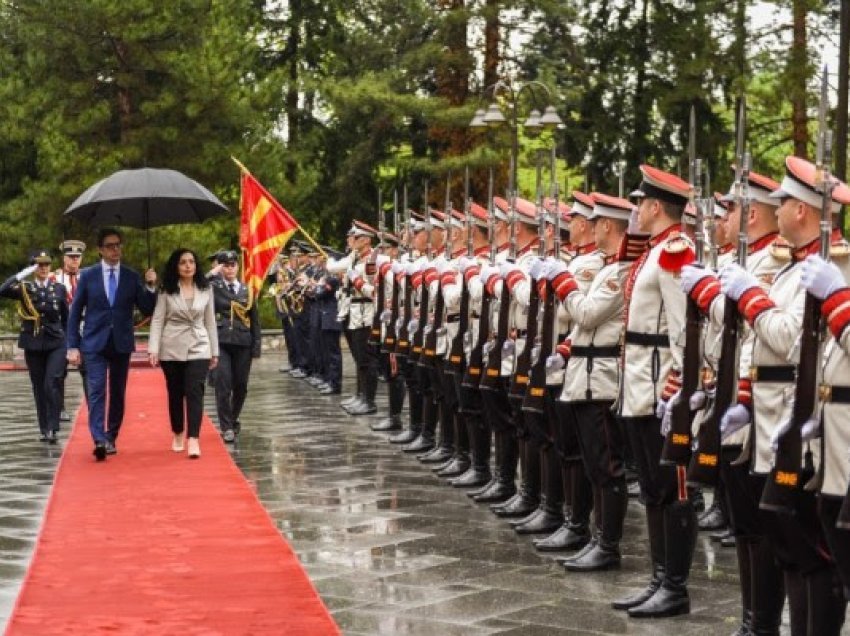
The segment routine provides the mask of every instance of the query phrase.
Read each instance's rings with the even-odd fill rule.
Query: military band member
[[[338,317],[338,293],[340,286],[340,278],[328,270],[328,261],[321,257],[319,265],[320,277],[316,282],[313,293],[316,309],[319,315],[319,335],[322,375],[322,382],[316,386],[318,393],[322,395],[337,395],[341,394],[342,376],[342,356],[340,346],[340,335],[343,327]]]
[[[69,239],[62,242],[59,247],[63,257],[62,266],[53,272],[52,279],[65,287],[67,294],[67,302],[70,307],[75,292],[83,254],[86,248],[85,242]],[[60,414],[60,421],[68,421],[70,418],[65,409],[64,404],[65,380],[67,376],[67,363],[66,370],[62,380],[62,385],[61,389],[63,398]],[[78,367],[84,393],[87,397],[87,389],[85,379],[85,365],[81,362]]]
[[[257,307],[257,299],[251,299],[248,287],[241,283],[238,276],[238,255],[236,251],[224,250],[216,254],[217,264],[208,276],[214,295],[214,305],[220,352],[218,365],[215,370],[214,381],[217,415],[222,438],[227,443],[233,443],[241,430],[240,416],[248,391],[248,382],[253,359],[261,357],[261,327]]]
[[[368,343],[375,310],[373,301],[374,281],[377,266],[373,253],[372,242],[377,236],[377,230],[362,222],[355,220],[351,230],[353,234],[353,249],[357,259],[352,267],[347,270],[346,277],[351,286],[351,303],[349,311],[349,327],[351,331],[351,340],[352,354],[356,363],[362,399],[346,407],[350,415],[365,415],[377,412],[375,401],[378,379],[378,353],[375,347]]]
[[[797,157],[787,157],[786,174],[779,189],[772,196],[780,202],[776,215],[780,233],[792,248],[792,261],[777,273],[769,293],[764,291],[758,278],[736,264],[727,265],[721,272],[722,292],[736,302],[755,333],[751,362],[753,418],[751,472],[764,475],[770,472],[779,438],[790,421],[795,377],[795,346],[800,336],[806,292],[800,281],[802,264],[806,257],[817,253],[820,247],[819,224],[822,196],[817,190],[815,165]],[[775,554],[784,572],[793,633],[838,634],[844,621],[845,603],[842,595],[836,594],[832,581],[836,573],[825,538],[817,518],[815,494],[803,488],[819,466],[820,444],[806,442],[804,449],[794,515],[761,510]],[[850,191],[842,184],[834,190],[832,212],[837,214],[842,204],[850,203]],[[835,256],[842,268],[848,268],[846,244],[838,233],[834,238],[839,249]]]
[[[289,295],[297,272],[297,256],[291,253],[287,254],[281,253],[278,257],[277,267],[274,273],[274,294],[278,316],[282,324],[282,329],[287,355],[287,361],[283,363],[279,369],[280,372],[291,373],[295,368],[295,362],[298,358],[297,349],[298,344],[294,331],[294,313],[292,309]]]
[[[578,476],[573,468],[572,488],[576,491],[576,481],[589,478],[592,485],[597,533],[587,548],[562,562],[568,571],[591,571],[619,567],[621,558],[619,548],[628,498],[625,480],[623,432],[611,409],[619,391],[619,342],[622,334],[624,301],[623,288],[630,264],[618,260],[617,256],[634,206],[628,200],[594,193],[592,214],[588,217],[596,250],[590,254],[579,249],[570,267],[556,266],[546,273],[553,278],[553,287],[569,314],[572,326],[565,347],[555,354],[555,362],[568,358],[565,380],[558,407],[562,428],[571,427],[585,468]],[[576,538],[588,534],[588,512],[582,511],[577,523],[570,525]],[[572,228],[571,235],[583,237],[584,228]]]
[[[742,626],[756,633],[777,634],[785,596],[782,574],[776,564],[759,504],[767,475],[752,472],[748,454],[741,455],[750,438],[752,391],[749,373],[754,334],[746,323],[740,338],[739,383],[738,402],[723,419],[728,426],[724,429],[721,442],[720,467],[730,524],[735,538],[742,600]],[[765,292],[769,292],[777,272],[786,265],[790,257],[788,249],[780,245],[776,212],[779,203],[769,195],[780,186],[774,179],[749,171],[748,182],[749,200],[746,223],[748,250],[746,268],[760,283]],[[720,292],[719,280],[704,268],[685,266],[682,273],[682,289],[692,297],[709,319],[706,330],[710,335],[722,331],[725,298]],[[730,236],[737,232],[741,222],[741,209],[732,190],[723,198],[729,209],[723,221]]]
[[[667,401],[678,391],[683,350],[678,338],[684,326],[686,299],[679,288],[678,277],[681,267],[694,258],[693,244],[683,235],[682,218],[691,187],[680,178],[644,164],[641,168],[643,182],[631,196],[639,201],[633,220],[636,229],[650,235],[648,250],[632,265],[625,287],[626,323],[619,409],[637,462],[641,495],[646,511],[652,567],[651,581],[644,590],[632,596],[614,601],[614,608],[627,610],[631,617],[651,617],[683,614],[691,611],[687,585],[697,532],[695,511],[684,484],[684,474],[676,467],[659,463],[664,440],[661,425]]]
[[[68,315],[67,291],[62,284],[51,280],[50,267],[52,260],[48,251],[43,249],[34,251],[30,258],[30,266],[7,279],[0,287],[0,296],[18,301],[22,320],[18,342],[18,346],[23,349],[32,387],[40,433],[40,441],[56,445],[62,401],[61,387],[65,371],[66,341],[65,335]],[[25,280],[33,273],[33,280]]]

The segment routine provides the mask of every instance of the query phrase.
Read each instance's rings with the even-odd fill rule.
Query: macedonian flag
[[[288,213],[249,172],[243,170],[241,181],[241,210],[240,245],[243,251],[243,280],[251,292],[251,299],[258,297],[264,281],[277,255],[292,235],[300,226]]]

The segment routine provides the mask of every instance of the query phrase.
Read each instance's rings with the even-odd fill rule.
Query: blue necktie
[[[113,306],[115,298],[115,294],[117,289],[117,279],[115,273],[115,268],[110,268],[109,271],[108,284],[108,288],[107,293],[110,306]]]

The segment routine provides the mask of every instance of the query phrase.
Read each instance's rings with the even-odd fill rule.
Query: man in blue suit
[[[68,362],[78,365],[81,357],[87,369],[88,402],[90,431],[95,444],[94,455],[97,461],[105,461],[106,455],[116,453],[115,442],[124,416],[125,394],[131,352],[135,349],[133,313],[136,306],[144,315],[152,315],[156,302],[155,283],[157,274],[150,268],[145,274],[145,286],[137,272],[121,264],[122,235],[116,228],[103,228],[98,232],[97,243],[102,261],[81,271],[68,319]],[[107,381],[109,412],[106,417],[107,393]]]

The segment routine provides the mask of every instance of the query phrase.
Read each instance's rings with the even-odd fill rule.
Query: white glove
[[[563,356],[559,353],[553,353],[547,357],[545,366],[547,373],[559,371],[565,368],[566,364]]]
[[[567,270],[567,264],[562,261],[553,259],[549,265],[546,270],[546,278],[551,281],[555,279],[559,275]]]
[[[493,349],[495,345],[495,343],[493,340],[489,340],[483,344],[482,351],[483,355],[487,356]]]
[[[395,324],[396,331],[401,332],[404,326],[404,319],[403,317],[399,317],[396,321],[396,326]]]
[[[423,336],[426,336],[433,331],[433,325],[429,323],[424,326],[423,331]]]
[[[383,265],[384,264],[389,263],[391,259],[388,255],[384,254],[378,254],[375,260],[375,264],[379,267]]]
[[[395,260],[392,264],[391,269],[392,272],[397,275],[406,272],[406,264]]]
[[[422,270],[423,263],[416,261],[407,264],[406,273],[410,276]]]
[[[823,300],[839,289],[847,286],[844,276],[835,264],[825,261],[818,255],[810,255],[805,259],[801,269],[801,284],[807,291],[817,298]]]
[[[691,396],[689,400],[689,406],[691,411],[697,411],[701,409],[706,405],[707,399],[707,395],[705,391],[701,390],[696,390]]]
[[[380,317],[380,322],[386,325],[390,324],[392,316],[392,312],[390,309],[386,309],[381,312]]]
[[[529,272],[532,279],[538,280],[545,276],[545,272],[548,266],[547,261],[539,258],[535,258],[531,265]]]
[[[349,281],[353,283],[356,279],[360,277],[360,275],[357,271],[353,269],[349,269],[346,273],[346,276]]]
[[[536,364],[539,359],[540,355],[540,346],[536,345],[532,347],[530,355],[530,361],[532,365]]]
[[[727,263],[721,270],[719,275],[722,293],[734,301],[737,302],[744,293],[749,289],[756,287],[760,287],[758,280],[751,274],[745,270],[737,263]]]
[[[667,401],[659,402],[656,410],[656,414],[661,410],[661,432],[662,436],[666,437],[672,428],[672,418],[674,407],[678,404],[681,397],[681,388]]]
[[[641,233],[638,223],[638,207],[634,206],[631,211],[627,228],[627,233],[633,235]]]
[[[685,294],[689,294],[700,281],[712,274],[711,270],[700,266],[690,264],[683,266],[681,273],[680,287]]]
[[[515,348],[515,341],[511,339],[506,339],[502,346],[502,350],[503,356],[510,356],[514,354]]]
[[[29,276],[37,269],[38,265],[33,264],[27,267],[19,272],[15,275],[16,280],[20,282],[20,281]]]
[[[464,255],[457,259],[457,266],[460,271],[464,272],[471,267],[477,264],[477,261],[474,259]]]
[[[818,418],[812,417],[805,422],[801,428],[801,438],[804,443],[812,440],[821,436],[821,420]]]
[[[507,277],[511,272],[516,271],[520,271],[520,268],[514,263],[506,261],[499,264],[499,273],[502,279]]]
[[[438,262],[435,268],[438,274],[441,275],[447,271],[451,269],[451,264],[447,261],[443,260]]]
[[[417,332],[418,328],[418,320],[413,319],[409,321],[408,326],[408,334],[411,336]]]
[[[479,276],[482,284],[486,285],[489,279],[493,276],[499,276],[499,269],[495,266],[489,264],[482,266]]]
[[[784,421],[773,430],[770,437],[770,445],[774,453],[778,451],[780,440],[792,427],[792,421],[790,417]]]
[[[726,411],[722,416],[720,425],[721,433],[721,439],[725,440],[736,432],[747,426],[750,422],[750,414],[748,409],[744,406],[740,404],[735,404]]]

